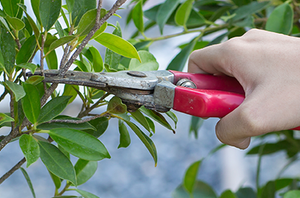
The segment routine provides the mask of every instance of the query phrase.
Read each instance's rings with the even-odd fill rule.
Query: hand
[[[252,29],[240,37],[231,39],[221,44],[210,46],[193,52],[190,56],[189,60],[188,71],[192,73],[207,73],[217,75],[226,75],[234,77],[238,80],[245,90],[245,100],[241,105],[229,114],[222,118],[216,125],[216,132],[217,136],[221,142],[243,149],[249,146],[251,137],[264,134],[270,132],[293,128],[300,125],[300,39],[298,38],[255,29]]]

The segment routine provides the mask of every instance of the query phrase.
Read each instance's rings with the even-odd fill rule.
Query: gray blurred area
[[[108,150],[112,158],[99,161],[97,173],[86,183],[78,188],[93,193],[101,198],[170,198],[173,190],[182,182],[185,171],[190,164],[198,160],[205,158],[200,168],[198,178],[199,179],[208,183],[215,189],[218,195],[224,190],[229,188],[235,191],[242,186],[255,186],[255,176],[257,157],[245,157],[245,151],[230,147],[226,147],[210,157],[207,157],[210,151],[220,144],[215,135],[214,128],[218,119],[212,118],[206,120],[200,130],[198,139],[189,135],[190,116],[180,113],[176,113],[179,120],[175,134],[156,123],[156,133],[151,137],[156,146],[158,154],[158,163],[156,168],[151,156],[140,140],[130,131],[132,143],[128,148],[117,149],[119,142],[119,136],[117,120],[115,119],[110,120],[109,127],[100,139],[104,144]],[[54,194],[54,186],[46,169],[40,159],[27,169],[26,169],[32,181],[36,194],[38,198],[51,198]],[[187,35],[155,43],[151,46],[150,50],[155,56],[160,65],[160,69],[165,69],[167,65],[180,50],[175,47],[189,41],[194,35]],[[18,170],[0,186],[0,198],[14,198],[18,197],[27,198],[31,198],[32,196],[27,184],[20,170]],[[17,141],[8,145],[0,153],[0,176],[5,173],[23,157]],[[261,184],[276,177],[273,173],[285,165],[284,154],[267,157],[263,159]],[[132,33],[132,24],[125,28],[124,22],[126,18],[126,10],[121,10],[117,13],[124,17],[121,19],[114,17],[110,22],[114,24],[117,19],[123,28],[123,38],[129,38]],[[66,110],[64,113],[75,117],[80,109],[81,105],[79,100],[75,100]],[[153,29],[145,35],[151,37],[160,36],[158,29]],[[169,34],[182,31],[181,29],[167,27],[164,33]],[[104,1],[104,7],[108,9],[114,1]],[[104,48],[93,42],[101,52],[102,57],[104,57]],[[7,106],[0,107],[0,112],[8,112],[8,99]],[[0,131],[0,135],[4,135],[8,133],[8,129],[2,128]],[[101,113],[105,109],[98,109],[94,113]],[[153,5],[161,1],[150,1]],[[65,194],[77,194],[72,192],[68,192]],[[72,158],[73,162],[76,162],[76,158]]]

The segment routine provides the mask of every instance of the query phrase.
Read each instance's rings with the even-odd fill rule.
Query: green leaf
[[[193,7],[194,0],[186,0],[185,2],[181,4],[179,8],[177,10],[175,16],[175,21],[177,25],[182,26],[186,26],[187,21],[192,10],[192,5]]]
[[[96,20],[97,13],[97,9],[93,9],[88,11],[81,17],[80,22],[79,22],[76,34],[78,37],[83,35],[87,35],[93,28],[95,24]]]
[[[193,49],[197,41],[198,40],[194,39],[185,47],[181,50],[169,64],[167,68],[167,70],[171,70],[182,71],[187,61],[189,56]]]
[[[175,132],[175,131],[170,125],[164,117],[159,113],[152,110],[147,109],[144,107],[140,107],[139,110],[140,110],[154,120],[159,123],[163,126],[167,128],[168,129],[173,131],[174,134]]]
[[[30,70],[31,73],[33,74],[35,71],[37,67],[38,66],[32,63],[21,63],[23,64],[18,64],[17,66],[22,68]]]
[[[235,5],[239,6],[239,7],[243,5],[249,4],[252,0],[231,0],[233,1]]]
[[[30,178],[27,172],[24,168],[20,167],[20,169],[24,176],[26,180],[32,194],[33,198],[36,198],[35,192]]]
[[[82,159],[93,161],[97,161],[101,160],[105,158],[110,158],[110,156],[108,152],[105,147],[98,139],[91,135],[82,131],[72,129],[68,128],[59,128],[55,129],[51,129],[49,133],[52,139],[68,152],[73,155]]]
[[[183,184],[185,188],[189,193],[190,194],[194,193],[193,192],[193,191],[197,176],[200,164],[201,164],[202,160],[200,160],[195,162],[191,165],[190,165],[185,174],[185,175],[184,179]]]
[[[40,5],[40,0],[31,0],[31,5],[34,13],[36,17],[38,22],[40,23],[38,24],[41,24],[40,11],[39,12],[40,7],[39,9]]]
[[[6,16],[6,19],[9,24],[13,30],[18,31],[22,30],[25,26],[24,22],[20,19],[14,17]]]
[[[44,123],[37,126],[39,130],[40,129],[45,130],[50,130],[56,128],[70,128],[78,130],[88,130],[95,131],[95,128],[91,125],[88,123],[82,123],[78,124],[72,123],[61,123],[57,122],[59,123]]]
[[[33,31],[36,38],[36,39],[40,39],[39,38],[40,33],[38,28],[36,24],[29,14],[27,13],[25,8],[23,6],[19,6],[22,8],[26,15],[28,22],[30,25]],[[40,1],[38,0],[33,0],[30,2],[36,1]]]
[[[90,48],[89,46],[89,49],[93,57],[93,69],[95,72],[99,72],[103,71],[103,61],[101,56],[99,52],[95,47],[91,46]]]
[[[292,30],[293,24],[294,15],[292,7],[287,3],[283,3],[275,8],[269,17],[266,24],[266,30],[271,31],[278,33],[286,34],[286,35],[290,34],[291,30]]]
[[[123,56],[130,58],[135,58],[141,61],[141,60],[134,46],[127,41],[115,35],[107,33],[104,32],[94,39],[98,42],[104,46],[117,53]]]
[[[0,25],[0,53],[2,53],[5,68],[8,73],[11,74],[13,71],[15,61],[16,51],[15,49],[16,45],[14,38],[11,35],[6,29],[3,25]]]
[[[33,75],[35,76],[30,76],[25,82],[33,85],[37,85],[43,81],[45,79],[43,78],[45,77],[41,76]]]
[[[217,198],[217,196],[212,187],[205,183],[201,181],[196,181],[194,189],[192,196],[193,197],[198,198]],[[172,197],[175,198],[189,198],[191,197],[188,193],[183,186],[184,185],[180,185],[180,186],[176,188],[174,192],[172,193]]]
[[[57,190],[61,187],[62,179],[53,174],[52,172],[48,171],[55,186],[55,187]]]
[[[293,179],[289,178],[282,178],[275,180],[276,191],[280,190],[290,185],[293,181]]]
[[[90,124],[97,130],[93,130],[89,129],[90,130],[86,130],[84,131],[92,135],[97,138],[101,136],[106,130],[108,126],[108,118],[104,117],[100,117],[100,118],[95,119],[91,121],[89,121],[89,125]]]
[[[290,191],[286,193],[285,193],[283,198],[299,198],[300,196],[300,190],[292,190]]]
[[[71,41],[75,39],[75,36],[71,35],[67,35],[69,36],[60,37],[62,38],[56,40],[52,42],[50,46],[48,51],[51,51]]]
[[[222,193],[219,198],[237,198],[235,194],[230,190],[227,190],[223,192]]]
[[[190,125],[189,134],[193,133],[196,139],[197,137],[198,139],[198,131],[202,125],[203,123],[203,119],[198,117],[192,116],[191,119]]]
[[[34,85],[28,83],[24,83],[23,86],[24,90],[26,94],[22,99],[22,104],[24,112],[29,121],[34,124],[37,122],[37,119],[40,113],[41,104],[40,103],[40,98],[39,93],[37,89]]]
[[[126,123],[135,133],[144,144],[150,153],[154,160],[155,164],[155,167],[157,164],[157,151],[155,146],[152,140],[147,136],[133,123],[129,121],[125,120],[124,120]]]
[[[91,40],[92,40],[97,37],[101,34],[106,30],[107,26],[108,23],[106,22],[104,22],[101,26],[95,33],[91,38]]]
[[[141,71],[150,71],[157,70],[159,67],[159,65],[155,58],[151,53],[147,51],[142,50],[138,52],[138,53],[141,59],[141,61],[140,61],[136,59],[131,59],[128,70]]]
[[[119,124],[120,141],[118,148],[126,148],[130,145],[131,141],[129,133],[123,121],[119,120],[118,124]]]
[[[21,0],[1,0],[1,4],[5,13],[11,17],[16,17],[18,12],[19,8],[17,4],[21,2]]]
[[[37,43],[36,45],[36,40],[34,35],[30,37],[29,37],[22,46],[16,57],[16,64],[18,64],[18,65],[23,63],[27,63],[29,61],[33,54],[35,50]]]
[[[137,110],[133,112],[130,112],[133,118],[141,124],[144,128],[150,132],[150,127],[148,122],[143,114],[138,110]]]
[[[261,193],[261,197],[266,198],[274,198],[275,196],[276,191],[275,186],[275,182],[273,181],[269,181],[262,189]]]
[[[156,21],[159,27],[161,34],[163,34],[163,28],[169,18],[173,12],[177,7],[180,1],[181,0],[167,0],[159,7],[158,11],[156,15]]]
[[[126,112],[127,111],[127,107],[126,105],[122,103],[121,99],[115,96],[109,101],[109,102],[107,106],[107,111],[113,114],[122,114]]]
[[[75,169],[77,180],[77,184],[78,186],[85,183],[93,176],[96,171],[98,166],[98,162],[94,161],[89,161],[81,159],[80,160],[79,158],[74,167]]]
[[[34,138],[30,135],[24,134],[19,138],[19,145],[26,159],[27,163],[27,167],[28,167],[36,161],[37,161],[40,156],[40,152],[38,144]]]
[[[238,198],[257,198],[256,194],[252,188],[248,187],[243,187],[245,188],[241,188],[235,193],[237,197]]]
[[[71,182],[75,185],[76,185],[76,177],[74,168],[72,164],[68,158],[55,146],[47,142],[41,141],[38,142],[40,149],[40,157],[42,161],[45,165],[49,171],[50,171],[55,175],[63,179],[65,179]]]
[[[112,69],[118,70],[118,69],[120,62],[122,56],[120,54],[116,53],[113,51],[107,48],[105,54],[105,64],[109,65],[109,68]],[[113,32],[113,34],[117,36],[122,37],[122,33],[121,28],[119,23],[117,21],[116,27]]]
[[[5,81],[4,83],[13,93],[16,101],[18,101],[23,98],[26,94],[22,86],[13,82],[9,81]]]
[[[76,191],[85,198],[99,198],[99,197],[93,194],[86,191],[81,190],[77,189],[74,190]]]
[[[77,90],[79,90],[79,86],[77,85],[73,85],[65,84],[64,89],[63,96],[71,96],[71,98],[69,100],[68,104],[69,104],[74,101],[77,96]]]
[[[2,123],[10,122],[14,122],[15,120],[11,117],[3,113],[0,113],[0,125],[4,124]]]
[[[58,18],[60,13],[61,7],[61,0],[40,0],[39,9],[39,16],[40,14],[41,23],[47,32],[48,31],[49,31],[52,26],[54,25]]]
[[[59,115],[66,107],[70,98],[70,96],[58,96],[60,97],[56,97],[51,100],[43,106],[40,112],[40,114],[37,121],[38,123],[42,123],[47,122],[51,120],[55,117]]]
[[[258,2],[256,1],[252,1],[251,3],[240,7],[234,12],[235,16],[231,19],[234,21],[236,21],[244,18],[249,16],[250,15],[254,14],[264,9],[269,3],[269,1]]]
[[[177,116],[171,111],[167,111],[169,112],[166,112],[166,115],[173,120],[174,124],[175,124],[175,128],[177,128],[177,124],[178,120]]]
[[[72,24],[76,25],[74,26],[76,27],[79,23],[79,22],[84,14],[88,11],[96,8],[96,0],[75,0],[75,1],[68,4],[69,5],[70,5],[74,8],[72,8],[70,12],[72,12],[71,19],[72,17]],[[73,3],[73,6],[72,5]]]
[[[142,8],[143,4],[143,1],[139,1],[135,6],[132,11],[132,18],[135,25],[140,32],[144,32],[144,27],[143,16],[143,12]]]

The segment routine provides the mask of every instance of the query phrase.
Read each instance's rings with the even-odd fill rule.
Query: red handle
[[[196,84],[198,90],[199,89],[218,90],[243,94],[244,94],[244,91],[242,87],[236,79],[232,77],[224,76],[217,76],[206,74],[200,74],[198,73],[196,74],[184,72],[174,71],[169,71],[174,74],[174,84],[175,84],[181,79],[188,79],[192,81]]]
[[[200,117],[223,117],[232,111],[242,103],[244,99],[244,96],[240,94],[222,91],[212,90],[194,89],[177,86],[175,89],[175,95],[174,99],[173,108],[175,110],[195,116]]]
[[[191,115],[204,118],[211,117],[217,117],[221,118],[228,114],[236,108],[243,102],[244,98],[244,94],[235,93],[223,91],[216,90],[194,89],[183,87],[177,86],[175,89],[175,93],[173,105],[173,109]],[[300,126],[292,129],[293,130],[300,130]]]

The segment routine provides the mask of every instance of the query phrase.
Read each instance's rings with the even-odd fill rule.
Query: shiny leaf
[[[120,142],[118,148],[123,148],[121,147],[125,148],[129,146],[131,142],[130,136],[128,131],[123,121],[119,120],[119,128],[120,138]]]
[[[34,13],[39,23],[41,24],[40,11],[39,12],[40,7],[39,9],[40,5],[40,1],[42,0],[31,0],[31,5]]]
[[[34,73],[37,67],[38,66],[32,63],[21,63],[23,64],[18,64],[17,66],[22,68],[30,70],[32,74]]]
[[[13,17],[7,16],[6,19],[9,24],[13,30],[14,29],[15,31],[19,31],[22,30],[25,26],[24,22],[20,19]]]
[[[72,35],[70,35],[68,36],[61,37],[61,38],[56,40],[52,42],[49,48],[49,51],[51,51],[71,41],[76,37]]]
[[[28,167],[36,161],[37,161],[40,156],[40,150],[38,144],[34,138],[30,135],[24,134],[19,138],[19,145],[26,159],[27,163],[27,167]]]
[[[70,98],[70,96],[58,96],[60,97],[56,97],[51,100],[44,105],[41,110],[37,122],[40,123],[46,122],[51,120],[55,117],[59,115],[66,107]]]
[[[287,34],[287,35],[291,32],[293,25],[294,15],[292,7],[287,3],[284,3],[279,6],[275,8],[269,17],[266,24],[266,30],[271,31],[278,33]]]
[[[99,72],[103,71],[103,61],[101,56],[98,50],[94,47],[89,47],[89,49],[92,55],[93,59],[92,64],[93,62],[92,66],[93,64],[93,69],[95,72]]]
[[[134,119],[140,123],[144,128],[150,132],[150,127],[148,122],[143,114],[138,110],[137,110],[133,112],[130,112],[130,113]]]
[[[187,21],[192,10],[192,5],[193,7],[194,0],[186,0],[185,2],[181,4],[179,8],[177,10],[175,16],[175,21],[177,25],[182,26],[186,26]]]
[[[47,142],[41,141],[38,142],[40,149],[40,158],[47,168],[47,169],[57,176],[63,179],[65,179],[71,182],[75,185],[76,185],[76,177],[74,168],[72,164],[68,158],[55,146]]]
[[[135,133],[144,144],[150,153],[153,158],[153,159],[155,163],[155,167],[157,164],[157,151],[155,146],[152,140],[147,136],[133,123],[129,121],[125,120],[124,120],[126,123]]]
[[[6,29],[3,25],[0,25],[0,51],[2,54],[6,71],[10,74],[12,73],[14,67],[16,52],[15,48],[16,44],[15,41],[11,35]]]
[[[299,198],[300,196],[300,190],[292,190],[284,194],[283,198]]]
[[[143,1],[139,1],[135,6],[132,11],[132,18],[135,25],[137,29],[141,32],[145,31],[144,30],[143,13],[142,7],[143,5]]]
[[[93,126],[95,128],[93,129],[86,130],[84,131],[92,135],[97,138],[101,136],[106,130],[108,126],[108,118],[104,117],[100,117],[100,118],[95,119],[91,121],[89,121],[89,124]]]
[[[97,161],[101,160],[105,158],[110,158],[110,156],[104,145],[96,138],[93,136],[87,133],[81,131],[68,128],[58,128],[56,129],[52,129],[49,133],[52,139],[68,152],[73,155],[82,159],[93,161]]]
[[[94,9],[87,11],[82,17],[78,25],[77,32],[76,31],[76,36],[78,36],[87,35],[93,28],[95,24],[96,20],[97,13],[97,9]]]
[[[35,123],[37,122],[38,117],[40,113],[40,108],[41,108],[39,92],[35,86],[24,82],[23,87],[24,88],[26,95],[21,99],[24,112],[29,121],[34,124]]]
[[[193,49],[196,43],[196,41],[195,39],[192,41],[178,53],[175,57],[169,64],[167,68],[167,70],[171,70],[182,71],[187,61],[189,56]]]
[[[141,60],[134,46],[127,41],[115,35],[107,33],[104,32],[94,39],[98,42],[104,46],[117,53],[123,56],[130,58],[135,58],[139,60]]]
[[[0,113],[0,125],[4,124],[2,123],[10,122],[14,122],[15,120],[11,117],[3,113]]]
[[[80,160],[79,158],[74,167],[75,169],[77,180],[77,184],[78,186],[85,183],[93,176],[96,171],[98,166],[98,162],[96,161],[89,161],[81,159]]]
[[[47,32],[53,25],[54,25],[58,18],[60,13],[61,7],[61,0],[40,0],[39,9],[39,13],[41,21],[41,23]]]
[[[20,167],[20,169],[24,176],[26,180],[32,194],[33,198],[36,198],[36,196],[32,183],[30,178],[28,174],[24,168]]]
[[[157,70],[159,67],[159,65],[155,58],[150,52],[141,50],[143,51],[139,51],[138,53],[141,59],[141,61],[140,61],[136,59],[131,59],[128,70],[139,71],[150,71]]]
[[[16,101],[18,101],[26,95],[26,94],[22,86],[13,82],[9,81],[6,81],[4,82],[5,84],[13,93]]]
[[[159,27],[161,34],[163,33],[163,28],[166,23],[173,12],[177,7],[180,1],[181,0],[167,0],[159,7],[158,11],[156,15],[156,21]]]
[[[200,164],[201,164],[202,160],[200,160],[195,162],[191,165],[190,165],[186,171],[184,178],[183,184],[186,190],[191,194],[193,193],[193,191],[197,176]]]
[[[193,192],[192,197],[206,198],[217,198],[217,196],[213,189],[207,184],[201,181],[196,181]],[[172,193],[172,197],[175,198],[187,198],[191,197],[188,193],[183,186],[184,185],[180,185],[180,186],[176,188],[174,192]]]
[[[11,17],[16,17],[18,12],[19,8],[17,4],[21,2],[21,0],[1,0],[1,4],[3,9],[7,15],[9,15]]]
[[[85,198],[99,198],[99,197],[93,194],[86,191],[81,190],[77,189],[74,190],[76,191]]]
[[[37,43],[36,45],[36,40],[34,35],[30,37],[29,37],[22,46],[16,57],[16,62],[18,65],[23,63],[27,63],[29,61],[33,54],[35,50]]]
[[[96,0],[75,0],[75,1],[68,4],[69,5],[73,7],[70,12],[72,12],[72,16],[71,14],[72,21],[75,26],[76,27],[79,23],[79,22],[84,14],[88,11],[96,8]]]

